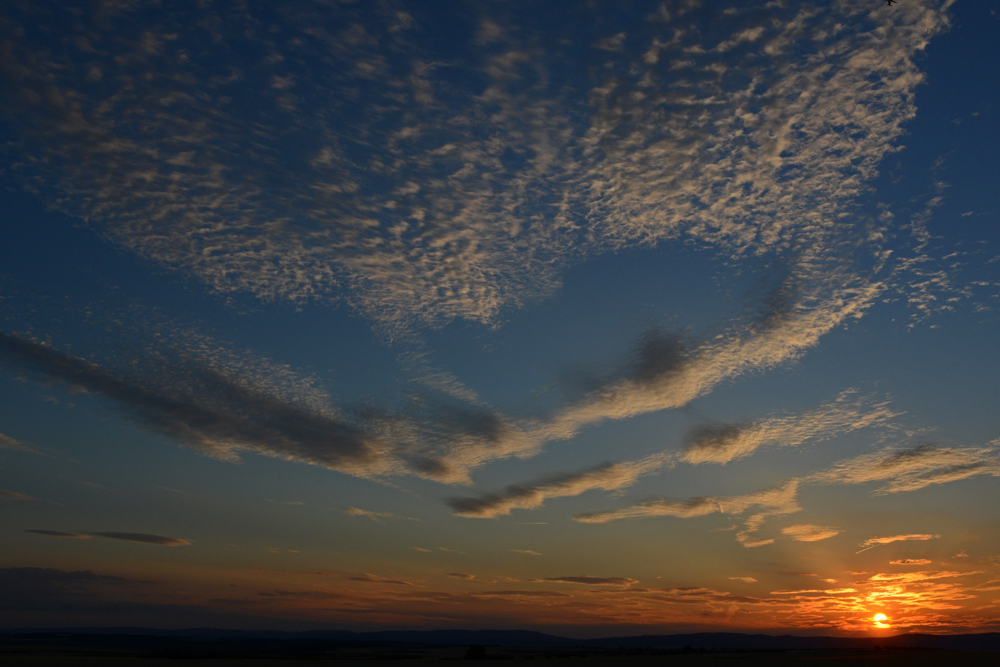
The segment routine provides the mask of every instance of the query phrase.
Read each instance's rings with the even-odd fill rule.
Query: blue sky
[[[150,3],[12,3],[2,12],[3,223],[0,227],[0,507],[4,515],[0,580],[20,593],[0,611],[4,626],[115,625],[348,628],[521,627],[576,635],[718,629],[809,633],[984,630],[997,628],[998,512],[990,505],[1000,471],[998,316],[997,160],[996,9],[972,1],[678,2],[588,3],[211,3],[181,8]]]

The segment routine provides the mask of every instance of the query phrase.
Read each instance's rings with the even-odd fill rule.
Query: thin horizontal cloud
[[[827,470],[812,475],[808,481],[824,484],[861,484],[875,482],[887,482],[877,493],[894,493],[914,491],[933,485],[954,482],[980,475],[1000,476],[1000,439],[981,447],[945,447],[929,444],[924,444],[908,449],[887,448],[875,453],[863,455],[840,463]]]
[[[725,463],[748,456],[761,447],[767,445],[786,447],[798,446],[810,441],[819,441],[864,428],[889,425],[893,419],[901,414],[890,409],[888,402],[875,403],[870,398],[858,397],[853,389],[842,393],[833,401],[813,410],[793,415],[776,415],[757,420],[701,425],[690,430],[684,437],[684,461],[694,464],[705,463]]]
[[[510,549],[509,551],[513,553],[517,553],[526,555],[537,556],[543,556],[543,554],[539,552],[533,550],[519,549]]]
[[[879,573],[871,576],[869,580],[873,582],[902,583],[909,583],[948,578],[962,577],[982,574],[982,571],[957,572],[958,571],[922,571],[918,572],[896,573]]]
[[[768,517],[795,513],[802,510],[797,501],[797,492],[800,486],[808,484],[836,484],[853,485],[876,481],[888,483],[877,492],[892,493],[918,490],[932,484],[956,481],[978,474],[1000,475],[1000,467],[996,459],[1000,441],[995,441],[983,448],[941,448],[930,444],[907,449],[888,448],[841,462],[819,472],[800,478],[787,480],[780,485],[757,493],[734,497],[701,496],[683,500],[658,497],[646,500],[621,509],[592,511],[575,515],[574,520],[589,523],[604,523],[617,520],[663,516],[690,518],[718,513],[742,514],[754,507],[762,507],[763,511],[745,518],[745,528],[737,532],[736,539],[746,547],[760,547],[773,543],[773,539],[756,537],[756,533]],[[802,535],[813,540],[826,539],[838,533],[840,529],[804,525],[787,534],[797,540]],[[937,535],[900,535],[868,540],[861,545],[862,550],[901,540],[937,539]]]
[[[612,577],[566,576],[568,577],[561,577],[545,578],[540,581],[571,584],[578,584],[592,586],[619,586],[630,587],[640,582],[632,578]]]
[[[152,534],[125,532],[97,532],[99,533],[90,533],[95,536],[118,540],[150,544],[160,546],[175,547],[192,545],[191,541],[180,538]]]
[[[933,562],[928,559],[900,559],[890,561],[890,564],[895,565],[923,565],[930,564]]]
[[[237,460],[239,451],[246,450],[281,458],[299,460],[336,469],[363,473],[378,468],[383,458],[378,439],[336,417],[281,398],[262,387],[248,385],[242,377],[230,375],[198,358],[144,359],[146,371],[142,376],[116,372],[18,336],[0,332],[0,361],[31,371],[110,400],[127,415],[148,428],[169,436],[208,455],[227,460]]]
[[[730,580],[735,580],[740,581],[744,583],[756,583],[759,581],[753,577],[745,576],[737,576],[733,577],[729,577]]]
[[[398,515],[391,513],[366,510],[354,507],[351,507],[344,510],[345,513],[354,516],[369,518],[373,521],[378,522],[383,519],[394,519],[415,521],[419,521],[419,518],[407,517]]]
[[[835,536],[843,532],[838,528],[828,527],[805,524],[784,527],[781,533],[798,541],[809,542],[824,540]]]
[[[617,520],[664,516],[687,518],[703,516],[716,513],[741,514],[755,507],[762,507],[776,514],[785,514],[797,512],[800,508],[796,499],[798,480],[791,480],[771,488],[741,496],[698,497],[687,500],[655,498],[618,510],[597,511],[574,515],[574,520],[586,523],[604,523]]]
[[[91,539],[91,536],[86,534],[72,533],[58,531],[35,529],[29,529],[25,532],[46,536],[47,536],[71,539]]]
[[[16,492],[4,489],[0,489],[0,498],[9,500],[22,501],[28,501],[35,500],[35,498]]]
[[[367,573],[362,574],[362,575],[350,577],[349,580],[358,582],[396,585],[409,586],[414,586],[417,585],[411,582],[402,580],[396,580]]]
[[[888,544],[901,541],[926,541],[939,539],[942,535],[932,534],[903,534],[899,535],[871,538],[858,545],[864,548]]]
[[[0,432],[0,450],[17,451],[36,454],[40,453],[38,450],[28,446],[22,442],[15,439]]]
[[[470,594],[479,597],[514,597],[537,598],[560,597],[570,597],[568,594],[556,591],[534,591],[512,590],[505,590],[501,591],[481,591]]]
[[[581,471],[551,476],[530,484],[508,486],[503,491],[472,497],[450,497],[445,501],[457,516],[491,518],[510,514],[512,509],[533,509],[541,506],[548,498],[574,496],[593,490],[615,490],[631,486],[639,477],[661,470],[668,465],[669,457],[665,454],[657,454],[633,462],[607,463]]]
[[[471,574],[463,573],[455,573],[449,572],[451,573],[446,573],[446,576],[453,578],[465,580],[471,580],[475,579],[475,575]]]

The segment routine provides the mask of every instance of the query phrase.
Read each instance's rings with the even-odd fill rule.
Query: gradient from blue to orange
[[[832,633],[997,630],[1000,557],[996,495],[1000,464],[997,195],[998,169],[998,11],[986,3],[904,0],[889,7],[873,0],[789,4],[680,1],[623,3],[217,3],[183,7],[153,3],[7,3],[2,12],[3,223],[0,227],[0,536],[0,626],[124,625],[266,628],[527,628],[578,636],[713,629]]]

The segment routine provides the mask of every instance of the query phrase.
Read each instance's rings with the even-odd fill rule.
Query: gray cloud
[[[0,449],[3,449],[11,451],[18,451],[32,453],[41,453],[35,449],[26,445],[20,441],[6,435],[0,433]]]
[[[525,597],[529,598],[536,597],[570,597],[568,594],[556,591],[534,591],[512,590],[506,590],[502,591],[482,591],[469,594],[476,597]]]
[[[171,547],[191,545],[190,541],[184,539],[153,534],[124,532],[99,532],[92,535],[105,538]]]
[[[336,469],[367,471],[378,466],[382,458],[377,439],[335,417],[283,399],[261,388],[248,385],[235,377],[196,359],[167,360],[148,358],[144,376],[118,373],[21,337],[0,332],[0,361],[35,372],[110,400],[121,410],[144,426],[215,457],[234,460],[239,450],[248,450],[276,457],[299,460]]]
[[[545,578],[540,581],[573,584],[579,584],[591,586],[620,586],[629,587],[640,582],[632,578],[610,577],[568,576],[570,577],[563,577]]]
[[[378,522],[383,519],[399,519],[404,520],[419,521],[418,518],[400,516],[392,513],[371,511],[353,507],[344,510],[345,513],[353,516],[364,517],[376,522]]]
[[[22,501],[32,501],[37,499],[30,496],[16,492],[8,490],[0,489],[0,498],[9,500]]]
[[[63,538],[74,539],[89,539],[92,537],[86,534],[70,533],[58,531],[29,529],[26,532],[40,535]]]
[[[371,574],[366,573],[359,576],[350,577],[348,580],[366,583],[373,583],[408,586],[415,586],[414,583],[402,580],[395,580]]]

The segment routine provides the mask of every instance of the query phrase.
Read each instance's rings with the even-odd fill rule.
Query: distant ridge
[[[297,632],[236,630],[201,628],[174,630],[129,627],[16,629],[0,633],[0,637],[25,636],[49,637],[62,636],[71,642],[73,637],[91,644],[135,644],[140,637],[170,640],[273,642],[320,642],[440,646],[477,644],[488,646],[536,648],[540,649],[581,647],[611,649],[679,649],[685,647],[726,650],[751,650],[871,649],[877,646],[891,648],[981,651],[1000,651],[1000,633],[941,635],[915,633],[881,637],[851,637],[775,635],[732,633],[702,633],[626,636],[591,639],[572,639],[533,631],[513,630],[449,630],[361,632],[343,631],[309,631]]]

